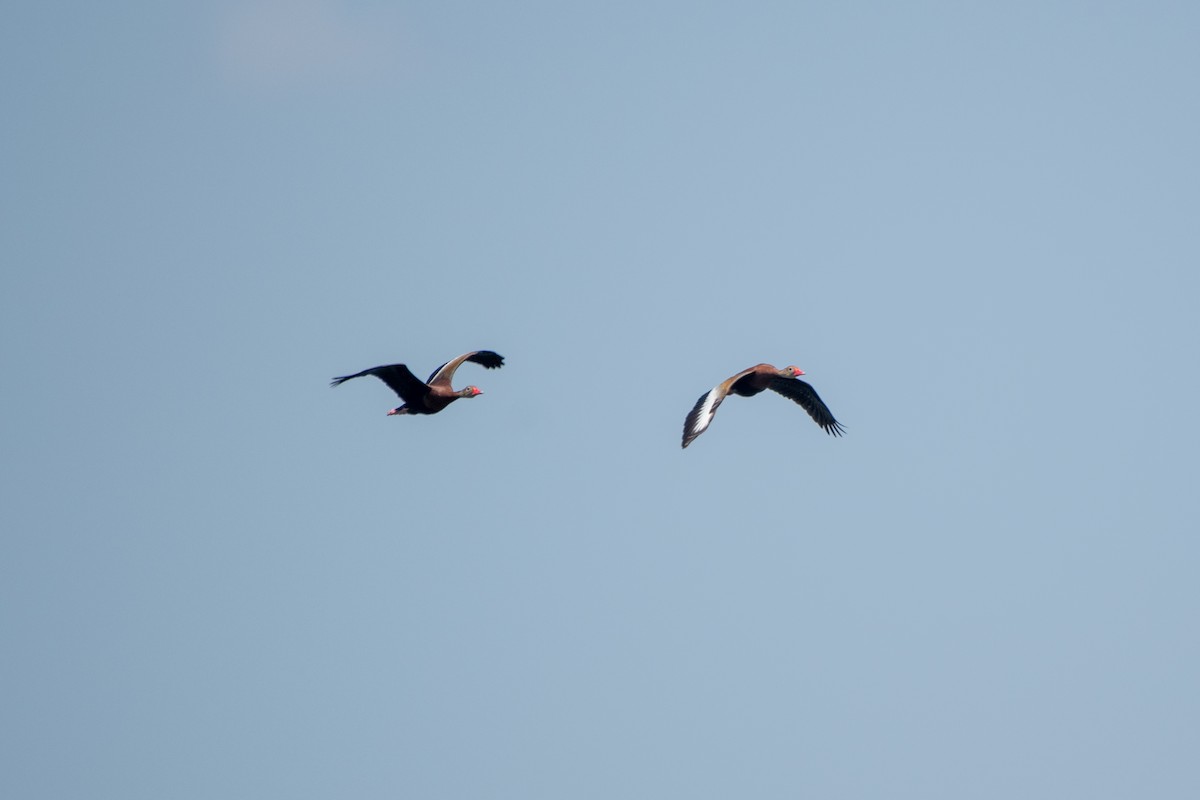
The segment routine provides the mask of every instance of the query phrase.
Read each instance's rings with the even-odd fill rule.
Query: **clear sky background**
[[[3,416],[0,422],[0,795],[13,798],[1004,798],[1200,797],[1200,562],[1196,399],[1200,391],[1200,5],[1188,2],[823,3],[247,2],[7,3],[0,26],[0,334]],[[508,358],[502,371],[465,366],[455,380],[486,392],[431,418],[385,418],[398,400],[377,380],[328,389],[329,377],[402,360],[422,376],[456,354],[486,347]],[[849,434],[826,437],[797,406],[773,394],[728,400],[702,438],[680,451],[681,423],[699,395],[757,361],[800,365]]]

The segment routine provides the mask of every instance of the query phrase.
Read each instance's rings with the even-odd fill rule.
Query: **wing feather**
[[[792,400],[802,407],[817,424],[828,434],[835,436],[841,436],[845,432],[843,426],[839,423],[811,385],[804,381],[794,378],[775,377],[771,382],[770,389]]]
[[[409,405],[414,405],[421,402],[430,390],[429,386],[419,380],[408,368],[405,364],[393,364],[374,367],[352,375],[334,378],[331,382],[331,386],[337,386],[351,379],[371,375],[380,379]]]
[[[494,369],[503,366],[504,361],[503,357],[493,351],[481,350],[463,354],[445,363],[431,373],[427,383],[432,385],[436,382],[442,382],[449,388],[455,372],[460,365],[465,362],[477,363],[488,369]]]
[[[724,398],[724,394],[719,391],[720,387],[716,387],[700,397],[686,418],[683,433],[681,446],[685,448],[696,438],[707,429],[715,415],[717,409]]]

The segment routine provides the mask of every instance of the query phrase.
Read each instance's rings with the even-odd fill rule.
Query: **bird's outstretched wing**
[[[844,428],[837,421],[811,385],[804,381],[794,378],[775,377],[771,382],[769,388],[800,405],[821,428],[830,435],[841,436],[844,432]]]
[[[728,394],[732,386],[740,379],[753,372],[755,368],[748,368],[727,379],[700,397],[686,419],[682,439],[682,447],[686,448],[692,441],[707,429],[714,417],[717,409]]]
[[[468,361],[479,364],[489,369],[494,369],[503,366],[504,361],[503,357],[492,351],[482,350],[469,352],[452,359],[433,371],[427,380],[427,384],[442,383],[449,387],[456,369],[463,363]]]
[[[412,405],[421,401],[429,392],[429,387],[418,379],[408,368],[405,364],[394,364],[374,367],[355,374],[334,378],[331,382],[331,386],[337,386],[351,379],[371,375],[377,377],[381,380],[408,404]]]
[[[726,395],[719,391],[720,387],[716,387],[700,397],[693,408],[686,417],[683,433],[681,446],[685,448],[697,437],[707,429],[715,415],[716,411]]]

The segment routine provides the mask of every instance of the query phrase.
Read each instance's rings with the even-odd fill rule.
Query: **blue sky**
[[[1,28],[0,344],[4,401],[0,557],[0,791],[17,798],[622,797],[1060,798],[1193,797],[1200,789],[1197,505],[1200,161],[1200,12],[1190,3],[815,4],[302,2],[35,4],[6,10]],[[456,379],[486,393],[432,418],[385,418],[396,398],[375,380],[328,389],[329,377],[397,361],[423,375],[454,355],[486,347],[508,358],[502,371],[465,366]],[[729,399],[701,439],[680,451],[681,423],[697,396],[758,361],[800,365],[849,434],[828,438],[793,404],[775,395]]]

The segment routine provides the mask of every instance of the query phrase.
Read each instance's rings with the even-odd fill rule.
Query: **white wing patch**
[[[707,429],[715,415],[716,411],[723,399],[724,395],[719,385],[701,397],[686,418],[683,436],[682,447],[686,448],[692,441]]]

